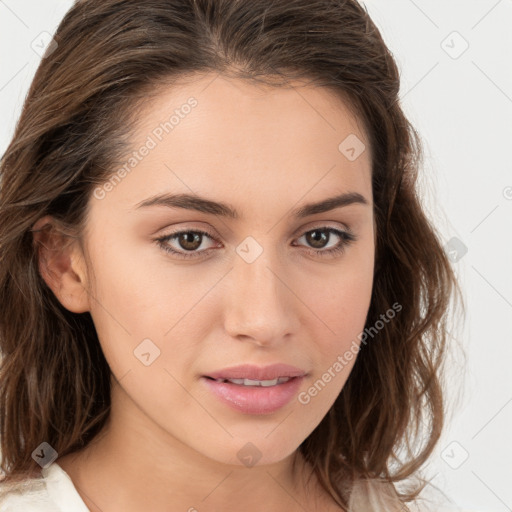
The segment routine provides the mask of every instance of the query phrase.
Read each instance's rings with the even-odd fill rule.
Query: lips
[[[281,363],[263,367],[247,364],[231,367],[209,373],[203,376],[220,381],[231,379],[247,379],[261,381],[267,381],[287,377],[302,377],[306,375],[306,371],[294,366]]]
[[[297,393],[307,373],[300,368],[282,363],[262,367],[246,364],[219,370],[202,376],[201,381],[212,394],[223,403],[238,412],[255,415],[270,414],[276,412],[290,402]]]
[[[298,392],[302,384],[304,377],[292,377],[286,382],[267,387],[263,386],[241,385],[205,377],[200,380],[212,394],[225,405],[232,409],[241,413],[252,415],[265,415],[275,413],[288,404]]]

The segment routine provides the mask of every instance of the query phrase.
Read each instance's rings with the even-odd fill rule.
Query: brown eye
[[[329,234],[326,234],[326,230],[316,230],[308,232],[305,236],[308,242],[313,248],[319,249],[324,248],[330,237]]]
[[[301,238],[305,238],[305,242],[314,254],[323,257],[328,257],[343,253],[346,246],[356,240],[356,236],[350,232],[328,227],[322,227],[320,228],[316,228],[305,233]],[[330,246],[326,245],[331,242],[331,237],[334,233],[339,240],[339,241]]]
[[[181,248],[188,251],[192,251],[196,250],[201,246],[202,240],[202,234],[194,232],[182,232],[177,235],[177,240]]]
[[[206,231],[198,230],[182,230],[157,239],[155,240],[162,249],[176,257],[184,259],[189,258],[199,258],[208,254],[213,247],[207,247],[200,250],[206,238],[213,241],[217,241],[214,237]],[[308,251],[313,251],[315,255],[323,257],[334,256],[343,252],[346,246],[356,240],[356,236],[350,232],[328,227],[322,227],[311,230],[307,232],[298,239],[305,238]],[[336,235],[339,240],[330,246],[332,235]]]
[[[183,230],[167,235],[156,240],[159,246],[167,252],[179,258],[188,258],[199,257],[209,252],[211,247],[200,249],[206,237],[211,240],[216,240],[208,232],[200,230]],[[170,243],[174,241],[174,245]]]

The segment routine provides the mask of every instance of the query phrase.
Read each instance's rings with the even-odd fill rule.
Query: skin
[[[164,88],[143,109],[132,138],[134,151],[141,146],[156,127],[192,96],[199,102],[102,200],[91,195],[83,253],[78,243],[62,243],[56,235],[34,234],[41,244],[40,273],[65,308],[77,313],[90,311],[106,358],[113,373],[111,414],[104,431],[82,451],[57,458],[91,511],[245,511],[267,510],[340,510],[314,478],[307,487],[302,480],[308,468],[296,450],[327,413],[345,383],[355,361],[355,357],[306,405],[295,399],[276,412],[268,415],[248,415],[230,409],[209,392],[199,376],[244,362],[262,366],[282,361],[308,371],[299,391],[307,391],[351,345],[363,329],[370,302],[374,265],[375,231],[372,202],[370,153],[367,138],[346,104],[328,90],[310,85],[276,89],[208,73],[189,82]],[[160,206],[137,209],[136,204],[164,191],[190,193],[231,204],[242,216],[234,220],[196,211]],[[165,252],[153,241],[176,230],[207,229],[214,238],[204,237],[195,257],[185,261]],[[369,204],[353,204],[300,219],[290,216],[291,209],[345,192],[358,192]],[[318,228],[348,229],[358,237],[338,254],[320,257],[313,249],[325,251],[340,242],[340,236],[326,232],[323,245],[304,235]],[[337,147],[351,133],[366,143],[366,150],[352,162]],[[160,355],[147,367],[134,355],[134,349],[147,337],[160,349]],[[250,235],[264,251],[250,264],[235,250]],[[250,441],[262,455],[256,466],[246,467],[236,453]],[[166,244],[183,253],[187,252],[176,238]],[[293,473],[290,464],[297,455],[300,471]],[[45,216],[33,228],[52,220]]]

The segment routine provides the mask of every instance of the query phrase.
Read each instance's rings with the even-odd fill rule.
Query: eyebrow
[[[241,217],[238,211],[230,205],[226,203],[214,201],[194,194],[175,194],[163,193],[149,198],[140,202],[135,205],[136,209],[146,208],[154,206],[162,206],[170,208],[181,208],[233,219],[240,219]],[[368,205],[369,203],[361,194],[354,192],[348,192],[319,201],[319,202],[309,203],[291,211],[291,215],[298,218],[303,218],[315,214],[322,213],[353,204],[357,204]]]

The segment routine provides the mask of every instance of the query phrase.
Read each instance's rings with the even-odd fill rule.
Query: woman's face
[[[268,464],[289,457],[322,420],[340,392],[353,366],[370,302],[374,263],[374,231],[369,144],[347,107],[328,90],[309,86],[294,89],[261,87],[208,74],[195,81],[165,89],[142,110],[133,139],[133,147],[109,184],[96,188],[91,199],[85,242],[95,277],[88,273],[88,304],[105,356],[119,384],[113,387],[113,426],[136,429],[147,439],[173,439],[214,460],[235,465]],[[260,369],[275,364],[292,365],[303,375],[282,384],[256,387],[238,383],[215,383],[208,376],[238,365],[252,365]],[[286,376],[286,370],[277,368],[275,376]],[[340,202],[323,203],[341,195]]]

